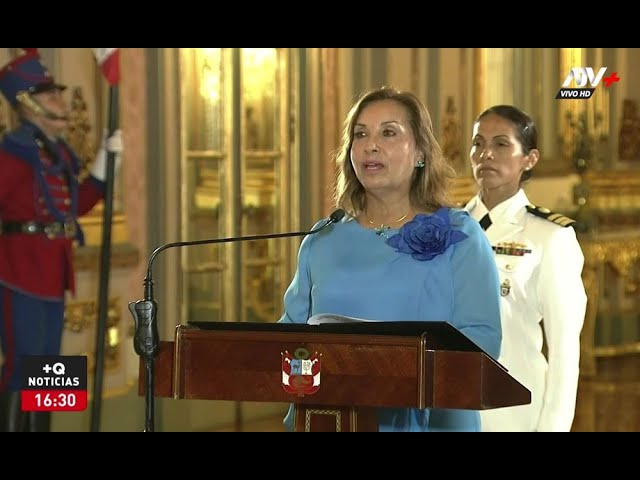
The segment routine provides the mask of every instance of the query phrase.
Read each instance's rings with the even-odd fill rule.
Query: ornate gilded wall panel
[[[581,235],[579,239],[585,255],[585,264],[583,275],[588,298],[587,312],[581,340],[582,360],[582,374],[593,375],[597,373],[597,358],[617,356],[640,352],[640,229],[625,230],[599,234]]]
[[[139,252],[135,247],[125,244],[113,245],[111,260],[109,286],[109,301],[106,320],[103,383],[105,396],[119,395],[128,391],[137,380],[139,360],[133,348],[133,323],[126,304],[132,300],[129,285],[129,276],[139,261]],[[67,297],[65,313],[65,328],[62,344],[62,355],[87,355],[89,378],[92,382],[95,363],[96,331],[98,316],[99,263],[100,247],[90,246],[75,251],[74,262],[76,267],[77,289],[76,295]]]

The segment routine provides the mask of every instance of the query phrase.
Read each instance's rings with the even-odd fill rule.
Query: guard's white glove
[[[117,173],[120,167],[123,148],[122,139],[122,133],[120,129],[117,129],[111,137],[107,138],[107,130],[104,131],[101,145],[97,153],[94,161],[90,169],[90,174],[99,180],[104,181],[106,180],[107,151],[115,153],[114,173]]]

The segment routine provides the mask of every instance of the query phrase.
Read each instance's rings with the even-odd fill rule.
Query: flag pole
[[[106,173],[102,230],[99,289],[98,296],[98,316],[96,328],[95,359],[92,409],[91,414],[91,432],[100,431],[105,348],[105,344],[109,303],[108,299],[111,255],[111,232],[113,213],[113,202],[115,167],[115,153],[106,148]],[[118,119],[119,115],[118,104],[118,84],[110,85],[109,92],[108,131],[107,139],[111,137],[118,128]]]

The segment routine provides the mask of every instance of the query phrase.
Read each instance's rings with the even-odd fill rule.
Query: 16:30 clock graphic
[[[82,411],[86,409],[87,405],[87,391],[73,390],[64,391],[58,390],[22,390],[21,394],[22,404],[22,410],[27,411]]]

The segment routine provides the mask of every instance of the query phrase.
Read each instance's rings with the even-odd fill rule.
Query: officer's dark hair
[[[532,149],[538,149],[538,136],[537,129],[533,120],[528,114],[514,106],[510,105],[497,105],[489,108],[484,111],[475,119],[474,124],[489,114],[494,114],[512,122],[516,128],[516,136],[522,147],[523,152],[526,156]],[[530,179],[532,175],[532,170],[524,170],[520,179],[520,184]]]

